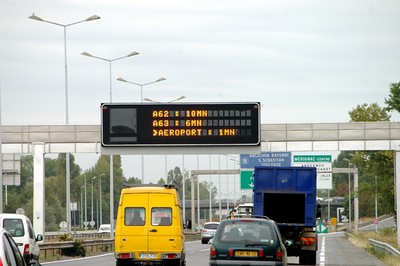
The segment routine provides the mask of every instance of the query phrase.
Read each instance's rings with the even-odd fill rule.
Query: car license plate
[[[156,254],[139,254],[139,258],[146,259],[154,259],[156,258]]]
[[[258,257],[258,252],[256,251],[235,251],[235,256],[240,257]]]

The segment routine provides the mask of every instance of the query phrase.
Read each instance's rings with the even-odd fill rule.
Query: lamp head
[[[157,80],[155,81],[158,82],[166,80],[166,78],[162,77]]]
[[[100,17],[96,15],[92,15],[92,16],[86,19],[85,21],[90,21],[100,19]]]
[[[41,19],[41,18],[37,16],[33,13],[29,18],[32,19],[40,21],[43,21],[43,19]]]
[[[140,54],[138,52],[134,51],[135,52],[131,52],[131,53],[127,55],[127,57],[134,56]]]
[[[80,54],[82,55],[90,57],[94,57],[92,55],[86,52],[84,52],[82,53]]]
[[[116,79],[119,81],[124,82],[128,82],[126,80],[120,77],[121,78]]]

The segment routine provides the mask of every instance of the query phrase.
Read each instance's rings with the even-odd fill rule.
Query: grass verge
[[[364,249],[374,255],[381,260],[387,265],[391,265],[395,266],[400,265],[400,258],[389,254],[381,253],[375,251],[373,247],[368,240],[371,239],[386,243],[399,250],[399,248],[397,245],[397,237],[396,233],[391,228],[387,228],[377,232],[373,231],[366,231],[368,232],[359,231],[358,233],[352,232],[351,233],[348,238],[353,244],[359,247]]]

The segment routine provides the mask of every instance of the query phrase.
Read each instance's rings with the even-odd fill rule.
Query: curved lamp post
[[[177,98],[170,101],[165,102],[166,103],[170,103],[178,101],[186,98],[186,96],[181,96]],[[151,99],[147,98],[142,99],[145,101],[156,103],[163,103],[163,102],[155,101]]]
[[[116,79],[119,81],[128,83],[136,85],[141,87],[141,103],[143,100],[143,86],[144,86],[155,83],[160,82],[166,80],[166,78],[162,77],[154,81],[146,83],[142,83],[142,84],[129,81],[126,80],[120,77],[120,78]]]
[[[58,26],[64,27],[64,52],[65,74],[65,101],[66,121],[66,125],[70,124],[69,123],[68,97],[68,85],[67,50],[67,44],[66,31],[67,27],[81,23],[96,20],[101,18],[97,15],[93,15],[84,20],[79,21],[67,24],[56,23],[56,22],[45,20],[39,17],[34,14],[32,14],[29,18],[37,21],[44,22]],[[68,233],[70,230],[71,224],[70,201],[70,162],[69,153],[66,153],[66,221],[67,219]]]
[[[110,155],[110,230],[110,236],[112,240],[114,237],[113,231],[114,227],[114,193],[113,172],[113,155]],[[132,52],[127,55],[113,59],[108,59],[92,55],[86,52],[81,53],[81,56],[82,55],[105,61],[109,63],[110,91],[110,102],[112,102],[112,62],[125,58],[137,55],[139,54],[139,53],[135,51],[133,52]]]
[[[119,81],[132,84],[135,85],[140,86],[141,90],[141,103],[143,100],[143,86],[144,86],[155,83],[160,82],[166,80],[166,78],[162,77],[154,81],[146,83],[137,83],[129,81],[126,80],[120,77],[120,78],[116,79]],[[144,183],[144,156],[142,153],[141,157],[142,163],[142,183]]]

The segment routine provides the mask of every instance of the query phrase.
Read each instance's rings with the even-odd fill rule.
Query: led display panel
[[[260,145],[260,105],[257,101],[252,103],[172,103],[158,104],[136,103],[129,104],[111,103],[102,103],[101,108],[102,122],[101,137],[103,146],[151,146],[155,145],[162,146],[195,146],[210,145],[214,146],[223,145]]]

